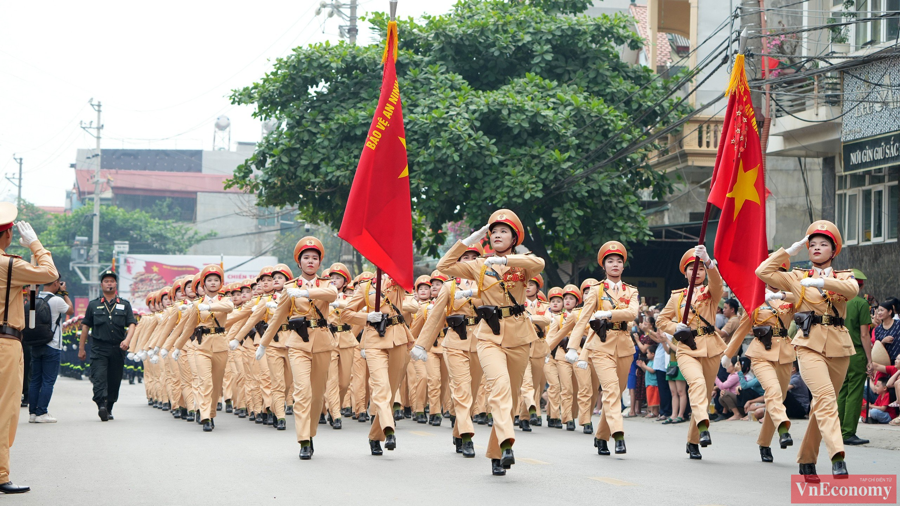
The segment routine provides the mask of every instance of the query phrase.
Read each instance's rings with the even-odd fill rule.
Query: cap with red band
[[[17,217],[18,211],[14,203],[6,202],[0,202],[0,232],[3,232],[12,228]]]

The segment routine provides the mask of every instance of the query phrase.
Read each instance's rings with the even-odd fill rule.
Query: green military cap
[[[867,280],[867,278],[861,270],[855,268],[851,270],[855,279],[860,280]]]
[[[116,281],[118,280],[116,272],[112,270],[106,270],[101,273],[100,278],[101,283],[106,277],[112,277],[116,279]]]

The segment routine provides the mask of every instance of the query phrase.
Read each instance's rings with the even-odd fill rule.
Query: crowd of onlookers
[[[683,423],[691,419],[685,379],[679,370],[667,338],[655,329],[655,321],[662,307],[645,307],[632,331],[635,348],[634,360],[628,380],[628,396],[631,400],[625,417],[645,416],[665,424]],[[899,427],[898,398],[900,391],[900,318],[900,300],[890,298],[878,303],[870,298],[864,299],[870,320],[860,319],[860,330],[866,330],[873,358],[867,367],[865,384],[858,397],[862,399],[860,409],[860,420],[867,423],[888,423]],[[764,391],[750,368],[750,359],[742,355],[754,336],[733,336],[744,313],[736,299],[726,298],[720,306],[715,323],[720,336],[728,343],[732,339],[743,339],[744,343],[739,353],[728,366],[720,368],[710,402],[710,420],[715,421],[762,420],[765,415]],[[784,405],[790,419],[808,418],[811,395],[794,362]],[[793,338],[798,330],[792,321],[788,335]]]

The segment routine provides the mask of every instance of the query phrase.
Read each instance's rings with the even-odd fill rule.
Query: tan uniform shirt
[[[53,283],[59,276],[49,251],[45,249],[39,241],[35,240],[31,243],[30,248],[37,265],[36,266],[18,257],[8,255],[0,249],[0,254],[4,257],[0,266],[0,284],[4,289],[9,285],[9,308],[6,307],[5,293],[0,293],[0,319],[2,319],[2,314],[8,310],[6,324],[17,330],[23,330],[26,324],[22,291],[25,285]],[[13,259],[11,281],[8,277],[8,267],[9,259]]]
[[[723,281],[716,267],[707,270],[708,286],[695,286],[692,303],[689,309],[687,324],[693,329],[706,326],[697,314],[714,326],[716,310],[723,293]],[[658,329],[671,335],[675,334],[677,323],[680,323],[686,304],[687,288],[673,291],[667,305],[659,315],[657,322]],[[692,351],[687,345],[677,341],[670,343],[677,353],[682,353],[695,358],[715,357],[723,352],[726,347],[724,341],[717,333],[713,333],[695,337],[697,349]]]
[[[749,334],[754,326],[769,325],[775,330],[782,329],[787,330],[792,320],[795,309],[794,304],[796,297],[786,292],[784,300],[773,300],[765,303],[755,310],[743,316],[737,329],[725,352],[728,357],[734,357],[744,340],[742,336]],[[796,358],[796,352],[788,336],[778,337],[773,335],[771,349],[766,351],[764,344],[758,339],[753,339],[745,354],[748,357],[761,359],[780,364],[791,364]]]
[[[195,329],[201,327],[213,328],[223,326],[227,319],[227,315],[233,311],[234,307],[230,298],[225,298],[218,295],[213,297],[204,296],[202,300],[191,306],[187,313],[184,331],[175,344],[176,348],[181,349]],[[228,343],[223,332],[219,338],[210,333],[204,336],[201,342],[196,349],[214,353],[228,350]],[[209,310],[200,311],[199,306],[203,304],[209,305]]]
[[[636,319],[639,309],[639,295],[636,287],[623,283],[616,284],[605,280],[591,287],[585,299],[582,312],[572,331],[573,336],[588,336],[585,348],[589,350],[596,350],[603,354],[615,357],[633,356],[635,347],[630,334],[630,329],[622,330],[608,330],[605,342],[601,341],[588,323],[596,311],[610,311],[612,315],[610,321],[614,323],[624,322],[629,323]],[[579,351],[577,346],[579,340],[571,339],[567,348]]]
[[[474,280],[478,286],[479,294],[483,304],[501,307],[513,305],[513,297],[520,305],[527,301],[525,294],[527,282],[544,270],[544,260],[537,256],[515,254],[506,256],[507,265],[495,264],[488,268],[483,257],[467,262],[458,262],[458,258],[468,249],[460,240],[448,250],[437,266],[437,270],[451,276]],[[474,328],[477,339],[490,341],[499,346],[510,348],[529,344],[538,339],[534,327],[526,314],[500,319],[500,335],[494,335],[486,321],[482,321]],[[501,282],[507,286],[505,291],[501,286]]]
[[[416,341],[416,345],[421,346],[427,351],[431,350],[435,340],[443,329],[447,328],[442,344],[444,348],[475,352],[477,341],[474,331],[475,327],[467,327],[466,331],[467,335],[465,340],[461,339],[457,332],[447,326],[446,317],[454,315],[463,315],[467,317],[476,317],[475,307],[481,305],[481,299],[473,297],[458,300],[454,298],[459,290],[476,289],[474,282],[466,280],[458,280],[452,279],[444,284],[433,304],[433,308],[429,312]]]
[[[340,315],[349,300],[348,296],[341,292],[335,301],[339,303],[338,307],[331,307],[328,316],[329,323],[339,327],[347,325],[340,320]],[[359,346],[352,328],[350,330],[335,332],[336,346],[340,349],[344,349],[355,348]]]
[[[526,304],[526,309],[531,317],[531,321],[535,328],[538,339],[533,342],[531,346],[530,358],[538,358],[545,357],[550,351],[546,341],[547,335],[547,331],[551,321],[549,314],[549,304],[538,299],[530,301]]]
[[[317,320],[324,319],[330,308],[329,304],[337,299],[338,291],[329,281],[320,279],[308,280],[301,277],[287,284],[282,292],[278,297],[276,309],[269,322],[269,326],[260,342],[261,345],[268,346],[272,343],[276,332],[280,332],[279,336],[285,336],[286,340],[280,337],[278,341],[284,341],[286,347],[313,353],[332,351],[335,346],[334,339],[328,327],[308,328],[308,341],[304,341],[296,331],[291,330],[281,331],[281,326],[293,318],[304,317],[308,320]],[[288,290],[295,288],[308,291],[308,297],[300,297],[294,298],[288,295]]]
[[[769,285],[796,295],[798,299],[795,312],[815,311],[817,315],[834,314],[833,307],[841,318],[846,317],[846,303],[858,294],[859,287],[851,271],[831,271],[829,276],[821,276],[816,269],[782,272],[778,269],[782,263],[790,259],[783,247],[771,255],[757,268],[756,273],[759,278]],[[813,325],[807,338],[799,331],[792,342],[793,345],[807,347],[827,357],[836,357],[853,356],[855,350],[846,327],[837,327],[829,325]],[[824,287],[821,292],[815,287],[803,287],[799,282],[808,277],[824,279]]]
[[[375,284],[371,282],[366,282],[354,293],[340,317],[344,323],[362,326],[362,338],[360,344],[361,349],[389,349],[397,346],[406,345],[414,341],[407,324],[400,324],[392,325],[386,328],[385,335],[381,337],[374,326],[367,324],[367,313],[379,310],[387,317],[398,315],[398,311],[394,309],[394,306],[403,312],[414,313],[418,310],[418,305],[414,302],[405,297],[405,291],[397,285],[393,285],[383,292],[380,302],[381,308],[375,309]]]

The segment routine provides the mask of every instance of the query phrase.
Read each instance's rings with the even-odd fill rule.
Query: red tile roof
[[[103,181],[101,192],[107,192],[111,188],[114,194],[148,195],[166,197],[196,197],[196,193],[243,193],[238,189],[224,189],[224,183],[229,175],[195,173],[127,170],[101,170],[101,177]],[[88,170],[76,169],[76,184],[80,198],[93,193],[94,189],[93,179],[94,171]]]
[[[642,5],[630,4],[629,9],[632,15],[635,19],[638,33],[644,40],[645,44],[649,44],[649,23],[647,5]],[[657,66],[666,66],[672,62],[671,47],[665,32],[658,32],[656,37],[657,41]],[[645,46],[643,50],[649,61],[649,48]]]
[[[66,210],[64,206],[37,206],[42,210],[48,213],[53,214],[66,214]]]

